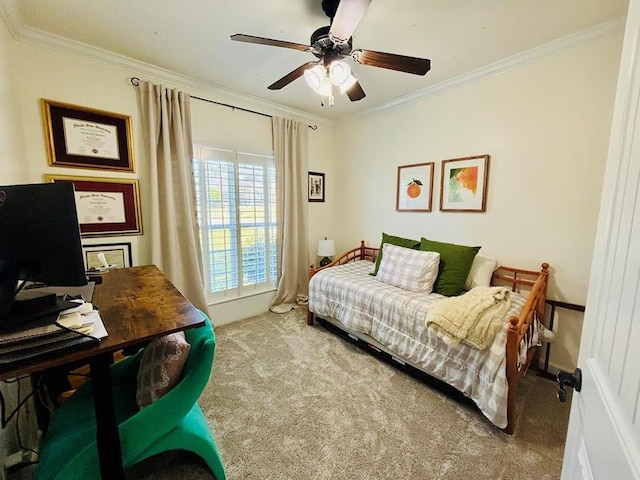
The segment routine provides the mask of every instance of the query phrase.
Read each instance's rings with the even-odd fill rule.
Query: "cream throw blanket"
[[[439,335],[447,344],[454,345],[463,342],[479,349],[485,349],[491,345],[511,305],[510,292],[506,287],[476,287],[461,296],[447,298],[436,302],[427,314],[426,326]]]

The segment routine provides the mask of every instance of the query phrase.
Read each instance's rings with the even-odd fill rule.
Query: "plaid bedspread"
[[[505,347],[509,316],[520,314],[526,300],[524,296],[512,292],[511,305],[503,324],[490,348],[480,350],[465,344],[449,345],[433,332],[426,327],[426,314],[433,303],[446,297],[435,293],[428,294],[414,293],[381,282],[369,274],[373,269],[373,263],[366,261],[356,261],[324,270],[312,276],[309,287],[309,309],[320,317],[328,317],[338,321],[348,329],[368,335],[405,360],[456,388],[473,400],[486,417],[499,428],[507,427],[507,391]]]

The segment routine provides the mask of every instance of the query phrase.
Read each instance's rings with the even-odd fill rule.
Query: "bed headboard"
[[[346,252],[327,265],[323,267],[316,268],[314,264],[310,264],[309,279],[316,273],[321,270],[337,265],[342,265],[346,263],[354,261],[367,260],[375,263],[379,251],[379,247],[373,247],[365,246],[365,241],[362,240],[359,247],[357,247]]]

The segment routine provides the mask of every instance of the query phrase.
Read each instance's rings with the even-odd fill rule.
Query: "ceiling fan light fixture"
[[[366,95],[360,83],[351,72],[352,68],[342,60],[350,56],[354,62],[363,65],[419,75],[425,75],[432,67],[429,59],[361,49],[353,50],[353,33],[365,14],[372,0],[322,0],[322,8],[330,20],[330,25],[318,28],[312,34],[308,45],[243,34],[233,34],[230,40],[248,43],[292,49],[313,54],[317,60],[307,62],[282,77],[266,88],[270,90],[279,90],[302,76],[311,89],[318,94],[322,105],[334,103],[334,86],[336,95],[345,94],[351,102],[362,100]]]
[[[331,97],[332,95],[333,90],[333,86],[328,76],[326,76],[322,79],[320,88],[317,91],[321,96],[326,97]]]
[[[345,94],[357,81],[356,77],[351,74],[350,73],[348,77],[340,86],[339,85],[341,94]]]
[[[346,62],[340,60],[336,60],[330,63],[329,70],[329,76],[332,83],[337,86],[341,86],[343,84],[348,81],[351,76],[351,70],[349,66]]]
[[[305,80],[309,86],[311,88],[315,91],[319,91],[322,87],[323,79],[326,78],[326,69],[322,64],[318,64],[310,69],[305,70],[304,75]]]

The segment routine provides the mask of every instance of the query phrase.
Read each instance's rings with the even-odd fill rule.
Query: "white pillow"
[[[465,288],[467,291],[473,289],[474,287],[481,286],[488,287],[491,283],[491,279],[494,271],[498,268],[499,264],[496,259],[479,255],[476,255],[473,262],[465,283]]]
[[[423,251],[401,247],[385,243],[383,256],[375,279],[412,292],[431,293],[438,273],[440,254],[436,252]]]

